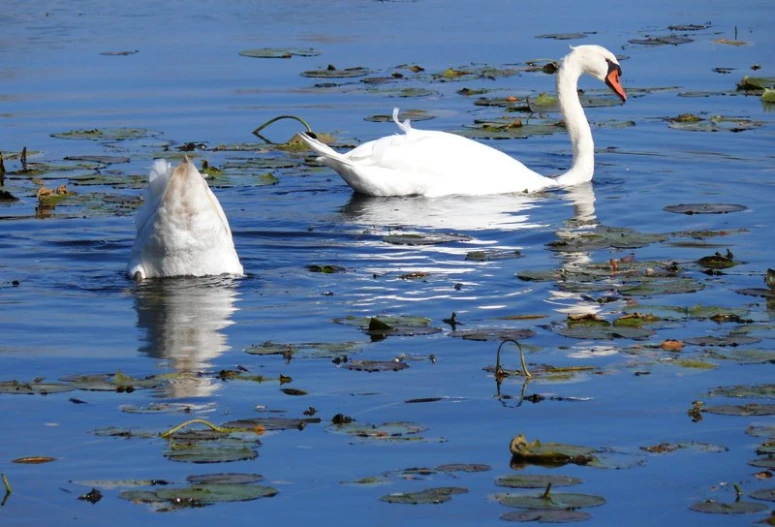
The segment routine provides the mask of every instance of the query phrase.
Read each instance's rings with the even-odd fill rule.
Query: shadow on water
[[[137,286],[134,292],[134,303],[137,314],[137,327],[145,332],[138,352],[153,358],[162,359],[180,375],[168,387],[164,397],[179,398],[209,396],[218,388],[211,377],[196,375],[212,365],[212,361],[230,349],[227,339],[222,330],[232,324],[232,314],[239,309],[235,306],[238,296],[236,291],[238,280],[226,277],[186,278],[147,280]]]

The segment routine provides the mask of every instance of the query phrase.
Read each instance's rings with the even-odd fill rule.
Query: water
[[[601,304],[565,294],[557,282],[519,282],[514,273],[635,255],[638,260],[677,260],[706,287],[700,292],[638,299],[647,304],[747,306],[762,340],[750,348],[772,351],[771,309],[762,300],[733,293],[741,287],[762,287],[763,272],[772,265],[772,117],[755,96],[678,97],[678,92],[731,90],[744,74],[772,76],[771,6],[759,1],[737,10],[722,2],[663,3],[634,12],[599,2],[582,7],[572,2],[536,9],[495,0],[476,4],[441,2],[266,2],[133,4],[6,2],[0,18],[0,144],[10,173],[20,162],[7,156],[25,146],[36,152],[29,160],[57,164],[67,155],[126,155],[131,161],[101,169],[123,183],[82,184],[94,170],[6,176],[4,188],[21,199],[0,206],[4,236],[0,237],[0,380],[58,379],[69,374],[122,372],[140,376],[177,371],[209,373],[179,377],[164,389],[116,393],[80,391],[44,396],[0,396],[0,409],[5,419],[0,468],[15,490],[0,510],[4,525],[126,525],[158,521],[158,513],[118,498],[119,489],[102,488],[104,498],[94,506],[75,499],[97,480],[164,479],[183,487],[187,475],[217,472],[257,472],[280,492],[275,498],[177,511],[166,517],[198,526],[227,517],[238,526],[261,519],[298,525],[313,518],[324,524],[494,525],[507,509],[490,500],[496,476],[511,473],[507,445],[513,436],[631,451],[664,441],[695,441],[727,446],[728,452],[630,456],[643,464],[620,470],[568,466],[550,471],[530,466],[524,472],[574,475],[585,481],[571,491],[605,496],[607,505],[589,510],[596,525],[617,525],[636,515],[639,524],[741,524],[741,518],[701,515],[688,507],[705,499],[734,502],[733,482],[747,492],[766,486],[751,476],[757,469],[746,464],[762,440],[743,433],[749,423],[772,423],[772,418],[710,416],[694,424],[686,414],[693,401],[741,403],[705,396],[715,386],[771,381],[771,365],[718,360],[715,371],[666,364],[667,353],[633,351],[634,340],[595,341],[564,338],[550,328],[563,325],[567,313],[593,310],[612,321],[625,303]],[[116,205],[116,198],[136,198],[152,158],[189,141],[214,145],[253,141],[250,131],[273,116],[290,112],[353,143],[393,132],[393,125],[367,122],[365,116],[389,113],[393,106],[427,110],[437,117],[416,127],[451,130],[504,112],[476,106],[454,92],[463,86],[526,94],[553,90],[553,77],[537,74],[461,83],[414,83],[437,91],[435,96],[402,100],[367,91],[357,80],[341,89],[317,90],[300,72],[333,64],[339,67],[365,66],[387,75],[400,64],[420,64],[430,73],[471,63],[502,65],[564,55],[569,42],[534,38],[542,33],[596,32],[572,43],[596,42],[629,57],[622,62],[624,88],[681,87],[632,98],[622,107],[588,109],[591,123],[632,120],[635,127],[592,126],[599,155],[594,185],[532,198],[367,199],[355,197],[334,172],[302,166],[273,170],[279,185],[257,186],[258,168],[213,183],[231,223],[237,248],[249,277],[239,280],[169,280],[136,286],[122,276],[134,236],[132,208]],[[168,461],[165,440],[98,437],[92,431],[110,425],[160,433],[192,416],[220,422],[260,416],[257,407],[299,418],[312,405],[323,423],[265,435],[256,460],[206,466]],[[451,338],[442,320],[454,312],[465,325],[459,328],[532,328],[528,363],[601,368],[569,382],[531,381],[525,393],[584,400],[518,404],[523,381],[508,378],[498,401],[493,377],[481,369],[494,363],[496,344]],[[642,248],[564,254],[548,251],[545,244],[593,224],[657,233],[690,230],[729,230],[728,236],[706,240],[732,250],[741,263],[724,276],[706,277],[691,262],[716,250],[658,243]],[[339,367],[328,359],[249,355],[243,349],[264,343],[357,342],[362,350],[351,359],[388,360],[407,354],[408,370],[368,374]],[[425,442],[385,445],[324,431],[337,412],[367,423],[410,421],[427,426]],[[336,317],[410,314],[430,318],[444,333],[372,341],[359,329],[332,322]],[[565,135],[493,143],[542,173],[558,173],[571,161]],[[762,122],[762,127],[740,133],[672,131],[663,118],[684,114],[736,116]],[[375,488],[341,483],[417,466],[434,467],[444,463],[487,463],[490,472],[430,476],[418,482],[394,478]],[[470,489],[443,505],[410,507],[379,502],[384,494],[451,485]],[[145,127],[155,134],[128,141],[63,140],[50,133],[114,127]],[[711,22],[711,29],[688,33],[694,43],[654,48],[627,44],[628,39],[667,34],[667,25]],[[308,396],[286,396],[276,382],[220,381],[214,373],[240,366],[267,377],[286,375]],[[649,342],[726,333],[737,326],[693,321],[659,330]],[[666,204],[707,202],[741,203],[747,211],[723,215],[677,215],[661,211]],[[470,241],[424,246],[388,245],[383,236],[404,233],[461,233]],[[36,188],[63,184],[93,202],[64,202],[51,211],[36,211]],[[269,61],[238,56],[242,48],[317,47],[323,56]],[[193,415],[125,413],[120,406],[179,401],[194,406]],[[464,259],[469,250],[520,250],[524,258],[477,262]],[[215,166],[257,156],[252,152],[198,152]],[[267,136],[283,142],[300,128],[290,121],[270,127]],[[32,454],[57,457],[51,464],[21,465],[11,460]],[[347,272],[330,275],[308,272],[305,265],[343,265]],[[544,314],[541,320],[510,321],[502,317]],[[509,369],[519,365],[512,348],[503,356]],[[736,38],[744,47],[713,43],[716,38]],[[399,278],[410,272],[429,273],[419,281]],[[436,397],[439,402],[406,404],[405,400]],[[727,76],[711,71],[714,67],[737,68]],[[99,53],[136,50],[136,55],[112,56]],[[742,517],[746,524],[767,514]]]

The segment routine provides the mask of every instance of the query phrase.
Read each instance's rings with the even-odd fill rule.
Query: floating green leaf
[[[668,36],[651,37],[644,39],[634,39],[628,40],[629,43],[634,44],[648,46],[677,45],[689,43],[693,42],[693,39],[675,35],[666,35]]]
[[[690,215],[697,214],[722,214],[742,211],[748,209],[744,205],[716,203],[696,203],[694,204],[683,204],[666,206],[662,209],[667,212],[677,213]]]
[[[240,51],[239,55],[252,58],[290,58],[294,56],[310,57],[322,55],[320,51],[312,48],[256,48],[254,49],[248,49]]]
[[[707,396],[718,396],[742,398],[775,398],[775,384],[760,384],[758,385],[742,385],[719,387],[709,391]]]
[[[72,375],[67,376],[60,379],[78,389],[93,391],[107,391],[130,392],[138,389],[157,388],[167,383],[168,379],[161,375],[154,375],[143,377],[134,377],[118,371],[114,374],[94,374]]]
[[[146,490],[129,490],[120,492],[118,497],[132,502],[149,504],[158,510],[172,510],[189,507],[198,507],[220,503],[246,501],[250,501],[265,497],[270,497],[277,494],[279,490],[267,486],[247,484],[209,484],[207,485],[191,485],[190,487],[178,488],[165,487],[150,491]]]
[[[653,454],[661,454],[672,453],[681,450],[688,450],[717,453],[726,452],[730,449],[726,447],[705,443],[690,441],[671,443],[665,442],[654,445],[640,447],[640,449]]]
[[[775,488],[771,488],[767,489],[761,489],[753,492],[749,495],[756,499],[767,501],[775,501]]]
[[[497,477],[495,481],[495,485],[513,488],[539,488],[544,489],[550,484],[554,487],[568,486],[580,484],[582,480],[571,476],[549,475],[521,474],[509,474],[509,475]]]
[[[684,342],[688,344],[702,346],[734,347],[756,343],[760,341],[760,339],[743,335],[730,334],[725,336],[710,336],[686,338]]]
[[[243,441],[225,438],[213,441],[209,440],[199,441],[171,441],[169,449],[163,455],[172,461],[196,463],[215,463],[241,461],[257,458],[258,453],[253,446],[247,444]]]
[[[762,404],[750,403],[752,404],[740,405],[723,405],[704,407],[702,411],[707,413],[732,416],[766,416],[775,415],[775,404]]]
[[[298,430],[302,430],[309,424],[316,424],[321,422],[321,419],[317,417],[297,418],[260,417],[259,418],[241,419],[227,422],[223,424],[223,428],[244,428],[246,431],[258,429],[271,430],[288,430],[293,429]]]
[[[393,316],[361,317],[347,316],[349,317],[335,319],[334,322],[339,324],[355,326],[359,327],[374,338],[382,338],[393,335],[396,336],[404,336],[427,335],[441,332],[443,330],[431,326],[431,320],[423,317]]]
[[[76,388],[68,384],[56,383],[49,383],[41,381],[22,382],[13,380],[11,381],[0,381],[0,394],[15,394],[30,395],[34,394],[45,395],[56,393],[61,393],[71,391]]]
[[[369,74],[370,72],[366,67],[352,67],[343,69],[339,69],[332,65],[329,65],[326,69],[305,71],[301,73],[302,76],[312,78],[332,79],[337,78],[352,78],[361,77]]]
[[[416,492],[401,492],[388,494],[381,497],[380,500],[388,503],[399,504],[410,504],[414,505],[427,504],[439,504],[450,500],[452,495],[467,493],[468,489],[460,487],[435,487]]]
[[[241,485],[259,482],[263,480],[263,476],[259,474],[237,473],[214,473],[216,474],[191,475],[186,477],[187,482],[197,485],[211,485],[216,484],[221,485],[225,484],[234,485]]]
[[[399,111],[398,119],[402,122],[406,120],[415,121],[426,121],[435,118],[435,116],[425,110],[413,109],[406,110]],[[370,116],[364,118],[364,120],[371,122],[380,122],[393,123],[393,116],[385,114],[378,114]]]
[[[595,450],[587,447],[555,443],[542,443],[539,439],[529,443],[523,434],[519,434],[512,439],[510,446],[510,451],[512,455],[512,462],[520,462],[552,466],[559,466],[567,464],[586,465],[596,460],[594,454]]]
[[[523,510],[507,512],[501,515],[500,519],[505,521],[522,522],[555,523],[573,523],[585,521],[592,517],[590,514],[584,511],[568,509],[562,510],[551,510],[538,509],[534,510]]]
[[[388,422],[377,425],[366,423],[350,422],[341,424],[333,424],[326,427],[326,431],[341,434],[345,434],[356,437],[385,441],[410,441],[423,440],[423,437],[416,435],[428,429],[425,426],[420,424],[407,422]]]
[[[768,507],[759,503],[739,501],[731,503],[724,503],[711,500],[697,503],[690,505],[691,510],[705,513],[729,515],[734,514],[747,514],[760,512],[768,509]]]
[[[353,360],[344,365],[344,368],[357,371],[376,372],[399,371],[410,367],[407,363],[398,361],[386,361],[364,360]]]
[[[766,89],[771,89],[775,88],[775,77],[755,77],[746,75],[738,82],[737,87],[738,90],[747,91],[762,91]]]
[[[449,333],[449,336],[461,338],[467,340],[482,341],[524,340],[535,335],[535,331],[528,329],[496,328],[477,328],[479,329],[460,330],[456,330]]]
[[[464,242],[472,240],[470,236],[458,234],[399,234],[395,235],[388,235],[383,238],[384,242],[396,245],[407,245],[411,246],[418,245],[431,245],[456,242]]]
[[[514,250],[482,250],[478,251],[471,251],[466,254],[465,260],[470,261],[489,261],[521,258],[525,256],[520,251]]]
[[[105,129],[97,129],[75,130],[66,132],[52,133],[51,137],[62,139],[85,139],[97,141],[117,141],[155,137],[159,133],[143,128],[107,128]]]
[[[581,33],[555,33],[551,34],[543,34],[535,36],[535,38],[547,39],[562,40],[576,40],[586,38],[587,35]]]
[[[537,510],[561,510],[597,507],[605,504],[606,500],[602,497],[588,494],[572,493],[556,493],[552,492],[548,497],[543,494],[509,493],[497,493],[492,497],[503,506],[522,508]]]

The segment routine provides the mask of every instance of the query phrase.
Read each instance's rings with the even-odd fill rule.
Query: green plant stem
[[[162,433],[161,437],[165,438],[169,437],[176,432],[192,424],[196,424],[196,423],[205,425],[215,431],[223,433],[229,433],[231,429],[224,428],[209,422],[203,419],[192,419],[176,426]]]
[[[505,343],[510,342],[514,343],[519,349],[520,357],[522,368],[522,374],[526,377],[530,378],[533,375],[528,371],[524,355],[523,349],[520,343],[516,340],[512,339],[508,339],[501,342],[497,350],[496,357],[496,362],[495,373],[496,377],[501,377],[506,375],[501,366],[500,357],[501,348]]]
[[[12,492],[12,488],[8,479],[4,472],[1,475],[4,486],[6,491],[6,495],[11,494]]]
[[[292,119],[297,121],[301,123],[306,129],[306,133],[311,133],[312,129],[311,128],[306,121],[299,117],[291,115],[280,115],[269,120],[264,123],[255,129],[252,133],[257,136],[260,136],[260,133],[263,129],[277,121],[284,119]]]

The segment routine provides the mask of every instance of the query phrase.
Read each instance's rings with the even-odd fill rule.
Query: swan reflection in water
[[[182,374],[175,377],[161,395],[172,398],[202,397],[210,395],[219,387],[211,376],[198,374],[211,367],[213,359],[230,349],[222,330],[232,324],[231,316],[237,309],[235,305],[237,279],[220,276],[218,277],[196,278],[190,277],[147,280],[137,285],[135,291],[135,306],[138,316],[137,327],[145,332],[139,351],[151,357],[164,360],[168,367]]]
[[[402,228],[408,230],[440,230],[478,237],[476,232],[491,231],[481,236],[490,236],[493,230],[511,234],[520,230],[549,228],[549,224],[541,221],[540,209],[541,201],[548,199],[545,194],[504,194],[479,197],[455,196],[436,198],[409,197],[379,198],[354,195],[341,211],[343,219],[352,224],[383,229]],[[588,182],[565,188],[556,195],[572,204],[573,214],[554,232],[558,238],[568,240],[593,230],[598,226],[595,208],[595,196],[592,183]],[[586,300],[578,293],[563,291],[555,288],[550,291],[548,301],[558,313],[598,313],[601,308],[600,304]],[[563,267],[567,268],[586,264],[592,260],[589,252],[561,252]],[[519,235],[498,238],[501,243],[497,249],[522,249],[518,246],[504,247],[502,243],[520,243]],[[438,246],[428,249],[453,255],[461,253],[461,249],[449,249]],[[475,239],[474,243],[491,245],[491,241]],[[471,248],[463,248],[462,253],[467,252]]]

